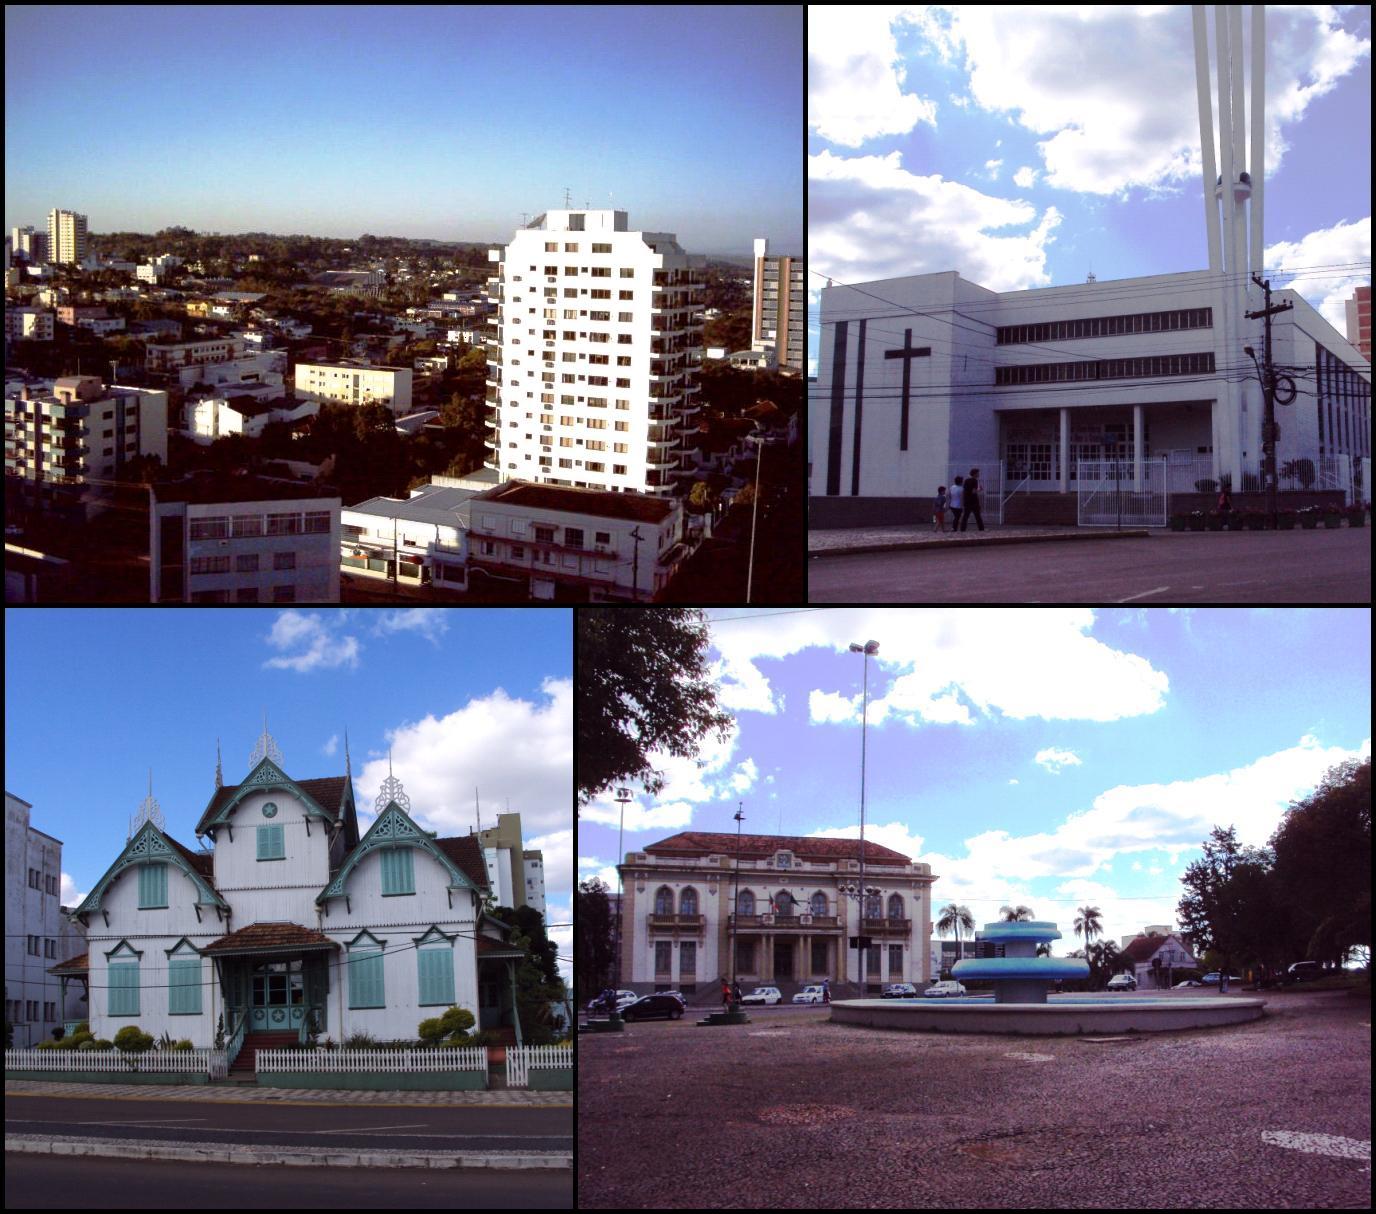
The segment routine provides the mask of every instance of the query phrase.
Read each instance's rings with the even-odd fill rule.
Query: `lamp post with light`
[[[862,772],[861,795],[859,895],[858,969],[861,999],[865,994],[865,962],[867,942],[864,934],[865,904],[868,892],[865,886],[864,869],[865,864],[864,841],[865,811],[865,775],[866,759],[868,658],[878,654],[878,641],[869,640],[863,646],[857,643],[850,643],[849,652],[862,654],[864,658],[864,669],[862,723]]]
[[[617,945],[616,960],[616,980],[615,987],[619,992],[622,980],[621,957],[624,937],[623,926],[624,884],[622,874],[622,868],[624,857],[622,840],[624,831],[624,812],[626,805],[632,801],[631,789],[625,787],[616,789],[615,798],[620,808],[620,821],[618,835],[617,869],[618,873]],[[614,1005],[613,1014],[617,1011]]]

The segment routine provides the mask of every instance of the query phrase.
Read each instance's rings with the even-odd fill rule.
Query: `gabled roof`
[[[201,951],[206,954],[229,955],[291,949],[338,949],[339,945],[318,931],[292,923],[257,923],[228,934],[206,945]]]
[[[119,856],[78,906],[68,913],[70,918],[102,909],[102,899],[106,891],[126,869],[152,862],[168,862],[181,869],[199,890],[198,904],[215,905],[227,910],[228,906],[215,888],[207,862],[211,859],[207,854],[195,852],[176,841],[150,821],[145,823],[127,844]]]
[[[252,792],[278,788],[301,794],[308,806],[334,822],[342,821],[351,837],[346,842],[357,840],[357,828],[350,782],[347,776],[300,780],[293,780],[269,759],[264,758],[242,783],[216,789],[197,823],[196,835],[205,834],[227,815],[235,802]]]
[[[486,890],[490,887],[485,859],[477,838],[473,836],[435,839],[434,844],[449,857],[473,882],[481,890]]]
[[[353,870],[370,852],[397,845],[415,847],[429,852],[451,876],[449,888],[473,889],[479,892],[486,888],[485,867],[481,885],[447,849],[439,847],[430,832],[423,831],[396,802],[392,800],[382,811],[356,846],[349,851],[339,869],[316,898],[317,905],[322,905],[330,899],[345,896],[348,879]]]
[[[88,953],[84,953],[78,956],[70,958],[48,969],[48,973],[59,976],[63,975],[86,974],[89,970]]]
[[[649,845],[643,849],[647,854],[684,857],[717,854],[755,859],[770,856],[781,850],[789,851],[800,859],[826,862],[860,858],[860,840],[812,837],[748,835],[737,836],[730,833],[686,831]],[[865,861],[904,864],[912,862],[910,857],[867,840],[864,845]]]
[[[1164,935],[1153,933],[1146,936],[1139,936],[1130,941],[1121,951],[1120,955],[1134,963],[1147,961],[1172,939],[1189,953],[1193,954],[1186,943],[1178,934]]]

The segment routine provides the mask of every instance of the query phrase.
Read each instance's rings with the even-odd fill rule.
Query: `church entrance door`
[[[285,1031],[300,1028],[305,1012],[303,962],[299,960],[258,963],[252,967],[252,998],[249,1031]]]

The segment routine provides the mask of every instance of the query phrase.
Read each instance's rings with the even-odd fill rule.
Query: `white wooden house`
[[[440,838],[416,825],[400,781],[389,776],[377,801],[378,818],[360,838],[350,775],[296,781],[283,770],[281,755],[265,730],[242,783],[217,786],[195,828],[210,849],[193,851],[167,834],[151,796],[123,851],[71,915],[88,929],[87,972],[64,975],[88,982],[90,1030],[107,1039],[130,1023],[159,1038],[165,1031],[200,1048],[213,1046],[222,1017],[225,1042],[246,1051],[304,1038],[309,1027],[337,1042],[362,1031],[379,1040],[416,1039],[418,1023],[456,1005],[472,1011],[478,1024],[520,1045],[519,1023],[514,1013],[515,967],[524,952],[509,945],[510,928],[482,911],[488,886],[484,858],[475,837]]]

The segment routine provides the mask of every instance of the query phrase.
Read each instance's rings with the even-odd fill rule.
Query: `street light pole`
[[[862,718],[862,772],[860,838],[860,896],[858,964],[861,999],[865,994],[865,979],[866,941],[864,930],[867,891],[864,876],[865,854],[864,846],[865,802],[866,739],[867,731],[867,688],[868,658],[878,653],[878,641],[870,640],[862,646],[856,643],[849,644],[850,651],[864,654],[864,684]]]
[[[621,871],[624,858],[622,847],[622,840],[624,829],[624,806],[631,801],[631,791],[627,788],[618,788],[615,797],[620,807],[620,822],[618,836],[617,868],[618,874],[617,943],[615,988],[619,990],[622,977],[621,958],[624,938],[623,929],[624,884]]]
[[[738,802],[738,812],[734,817],[737,823],[738,835],[735,863],[735,879],[731,922],[732,926],[731,941],[731,986],[733,1011],[740,1011],[735,999],[735,994],[737,975],[737,938],[739,906],[739,877],[741,824],[744,818],[743,809],[743,802]]]
[[[754,495],[752,499],[752,517],[751,538],[748,568],[746,604],[750,604],[753,584],[753,558],[755,545],[756,523],[758,508],[760,477],[764,444],[764,435],[757,422],[757,433],[747,436],[748,440],[754,442],[757,447],[757,472]]]

